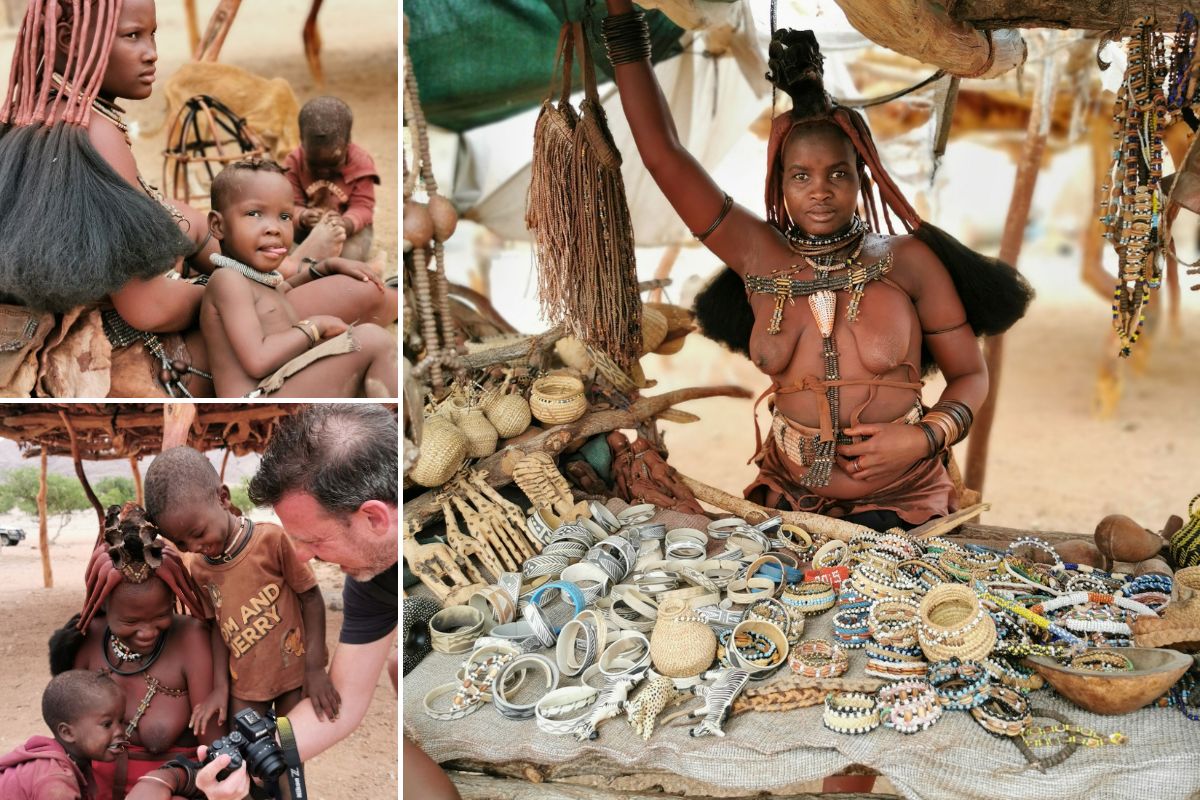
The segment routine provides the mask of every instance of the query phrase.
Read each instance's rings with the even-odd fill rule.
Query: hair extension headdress
[[[946,232],[920,218],[884,169],[867,123],[858,111],[835,103],[823,89],[822,55],[813,32],[781,29],[774,33],[769,51],[769,80],[793,99],[793,110],[774,118],[768,140],[765,197],[767,223],[786,234],[791,220],[785,207],[782,183],[784,146],[794,129],[832,123],[849,139],[861,163],[861,208],[868,227],[879,233],[883,224],[891,234],[897,233],[893,215],[899,220],[904,232],[913,234],[937,255],[949,273],[976,335],[1000,334],[1023,316],[1034,292],[1022,275],[1009,265],[971,250]],[[704,334],[748,356],[753,317],[742,279],[727,267],[697,296],[695,311]],[[937,367],[931,355],[923,345],[922,372],[928,372]]]
[[[91,145],[87,133],[107,68],[123,0],[30,0],[16,42],[6,97],[0,109],[0,296],[35,309],[58,312],[96,301],[135,278],[147,278],[167,272],[193,245],[162,206],[121,177]],[[60,30],[69,32],[61,73],[55,71]]]
[[[168,543],[158,537],[158,530],[146,517],[144,509],[130,501],[122,506],[111,505],[107,512],[103,536],[104,542],[93,552],[86,571],[84,606],[76,628],[85,631],[97,612],[116,587],[123,582],[141,584],[153,577],[161,578],[176,598],[178,606],[193,616],[203,619],[212,615],[203,595],[191,577],[178,552]]]

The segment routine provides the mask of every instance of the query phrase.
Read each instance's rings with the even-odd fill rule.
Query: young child
[[[189,567],[195,582],[208,593],[217,614],[213,630],[214,692],[193,715],[192,724],[199,736],[214,713],[220,721],[247,707],[264,716],[271,707],[283,716],[307,695],[319,715],[337,716],[341,700],[326,674],[325,606],[314,573],[296,555],[284,530],[275,524],[253,522],[232,512],[229,493],[206,456],[189,447],[180,445],[155,457],[145,477],[146,510],[164,536],[180,550],[194,554]]]
[[[112,762],[126,745],[124,713],[125,699],[123,692],[111,678],[101,673],[83,670],[70,670],[59,674],[50,681],[42,696],[42,715],[54,738],[34,735],[24,745],[0,757],[0,798],[7,800],[90,800],[94,795],[92,791],[91,760]]]
[[[310,397],[396,397],[398,360],[394,335],[373,324],[356,325],[352,330],[339,318],[324,314],[300,320],[285,294],[293,287],[334,272],[374,284],[381,293],[385,291],[377,275],[364,263],[341,258],[327,258],[285,281],[277,269],[289,252],[293,234],[291,188],[280,166],[268,160],[254,159],[231,163],[212,181],[209,225],[222,253],[211,257],[216,268],[203,295],[201,321],[217,397],[258,397],[268,395]]]
[[[366,150],[351,141],[353,115],[348,105],[337,97],[324,96],[308,101],[299,112],[299,123],[302,145],[287,156],[284,163],[292,186],[295,205],[296,241],[302,241],[323,218],[343,228],[347,236],[340,255],[350,259],[367,260],[373,239],[374,188],[380,181],[372,158]]]

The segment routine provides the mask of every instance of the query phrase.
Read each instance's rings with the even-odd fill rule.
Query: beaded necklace
[[[255,282],[270,288],[275,288],[284,280],[283,276],[279,271],[275,270],[266,273],[260,272],[232,258],[215,253],[210,256],[211,263],[218,268],[228,268]]]
[[[1110,176],[1102,186],[1101,222],[1105,227],[1105,238],[1112,242],[1119,256],[1118,278],[1112,307],[1113,323],[1121,343],[1120,356],[1128,357],[1142,330],[1150,291],[1161,284],[1162,269],[1159,256],[1163,242],[1161,223],[1162,129],[1168,114],[1163,87],[1167,69],[1162,35],[1152,17],[1143,17],[1137,22],[1128,46],[1128,66],[1114,106],[1114,163]]]

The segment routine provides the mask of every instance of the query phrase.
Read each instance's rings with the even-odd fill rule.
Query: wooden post
[[[163,407],[163,436],[162,451],[187,444],[189,432],[196,418],[196,406],[191,403],[166,403]]]
[[[222,460],[219,476],[219,480],[223,485],[225,482],[225,477],[227,465],[232,452],[231,448],[226,447]]]
[[[1058,59],[1052,55],[1044,59],[1041,80],[1033,99],[1025,144],[1018,166],[998,258],[1016,269],[1029,216],[1031,203],[1047,141],[1056,89]],[[990,433],[994,421],[996,400],[1000,383],[1004,337],[999,335],[987,338],[984,348],[989,378],[988,396],[976,417],[969,439],[965,482],[967,487],[981,493],[984,489]]]
[[[196,0],[184,0],[184,8],[185,20],[187,28],[189,45],[190,50],[195,53],[199,45],[200,37],[197,15]]]
[[[96,542],[97,546],[101,541],[103,534],[105,516],[103,507],[91,486],[83,469],[77,436],[69,417],[64,410],[59,410],[58,414],[68,433],[75,472],[89,501],[95,510],[98,518],[98,532]]]
[[[237,14],[242,0],[220,0],[209,21],[199,45],[194,53],[193,60],[213,62],[217,61],[221,48]]]
[[[145,507],[144,495],[142,477],[140,471],[138,456],[130,456],[129,461],[135,487],[136,503],[140,506]]]
[[[44,588],[53,588],[53,577],[49,552],[48,529],[48,511],[47,494],[48,490],[47,471],[47,449],[43,445],[40,456],[40,470],[39,487],[37,499],[39,534],[39,546],[42,564]]]

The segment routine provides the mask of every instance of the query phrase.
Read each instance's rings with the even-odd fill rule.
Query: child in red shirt
[[[126,701],[123,692],[111,678],[105,674],[83,670],[70,670],[55,676],[42,695],[42,714],[54,737],[34,736],[16,749],[0,757],[0,798],[7,800],[88,800],[95,796],[90,764],[91,760],[112,762],[126,745],[124,714]]]
[[[324,96],[313,99],[304,105],[299,114],[299,123],[302,145],[287,156],[284,165],[293,188],[295,207],[295,241],[303,241],[314,227],[325,218],[344,229],[346,237],[340,256],[351,260],[366,261],[372,244],[375,200],[374,188],[380,181],[373,159],[367,151],[351,141],[352,113],[348,105],[336,97]]]

